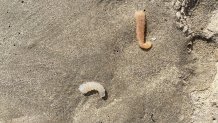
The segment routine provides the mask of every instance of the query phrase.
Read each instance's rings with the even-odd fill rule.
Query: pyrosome
[[[92,81],[93,82],[86,82],[80,85],[79,87],[79,91],[83,93],[84,94],[88,93],[90,91],[94,90],[98,91],[99,95],[101,98],[105,97],[105,89],[104,88],[100,83]]]
[[[148,41],[146,43],[145,41],[145,37],[146,33],[145,35],[146,31],[145,33],[147,27],[146,22],[146,16],[144,11],[137,11],[135,12],[136,28],[136,37],[139,43],[139,46],[144,49],[148,49],[152,47],[152,43]]]

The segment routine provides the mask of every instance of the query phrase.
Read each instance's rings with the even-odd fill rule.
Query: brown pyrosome
[[[147,28],[146,21],[146,16],[144,11],[137,11],[135,12],[136,28],[136,37],[139,43],[139,46],[144,49],[148,49],[152,47],[152,43],[149,41],[145,41],[146,29]]]

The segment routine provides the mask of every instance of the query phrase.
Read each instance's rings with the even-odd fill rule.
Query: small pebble
[[[176,15],[177,19],[180,19],[181,17],[181,12],[179,11],[175,13],[177,14]]]
[[[183,31],[184,33],[188,31],[188,26],[184,26]]]
[[[156,40],[156,37],[152,37],[151,40],[154,41]]]
[[[185,12],[185,7],[182,7],[181,10],[181,12],[184,16]]]

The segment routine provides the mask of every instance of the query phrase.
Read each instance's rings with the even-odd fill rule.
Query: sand
[[[218,2],[215,0],[196,0],[193,2],[189,0],[77,0],[0,0],[0,7],[0,109],[0,123],[104,123],[188,123],[192,122],[197,123],[217,123],[218,115],[217,69],[216,65],[218,61],[217,39],[218,29],[217,25],[218,21]],[[146,51],[139,48],[135,35],[135,25],[134,14],[136,10],[146,10],[147,20],[147,30],[148,34],[146,38],[152,42],[153,46],[150,50]],[[88,96],[84,96],[78,89],[79,85],[87,81],[95,81],[99,82],[104,86],[108,93],[107,100],[99,99],[99,95],[95,94]],[[176,12],[180,11],[181,6],[179,1],[186,1],[187,9],[186,23],[188,31],[199,32],[201,35],[191,38],[184,29],[178,27]],[[191,51],[186,48],[191,39],[193,48]],[[178,2],[176,8],[174,2]]]

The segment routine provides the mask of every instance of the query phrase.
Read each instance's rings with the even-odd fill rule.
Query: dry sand
[[[218,81],[217,77],[218,47],[218,4],[217,0],[0,0],[0,104],[0,123],[154,123],[218,123],[218,94],[217,85]],[[151,50],[145,51],[139,48],[135,36],[135,32],[134,11],[146,9],[148,25],[148,34],[147,39],[153,42],[153,46]],[[99,99],[97,94],[86,96],[82,95],[78,89],[79,85],[86,81],[98,81],[105,87],[108,93],[108,100]],[[183,26],[179,29],[177,22],[185,21],[176,17],[176,13],[181,11],[182,1],[186,4],[185,26],[187,26],[187,33]],[[193,42],[192,46],[192,50],[189,54],[187,48],[191,38]],[[200,34],[190,38],[189,33],[192,31]]]

